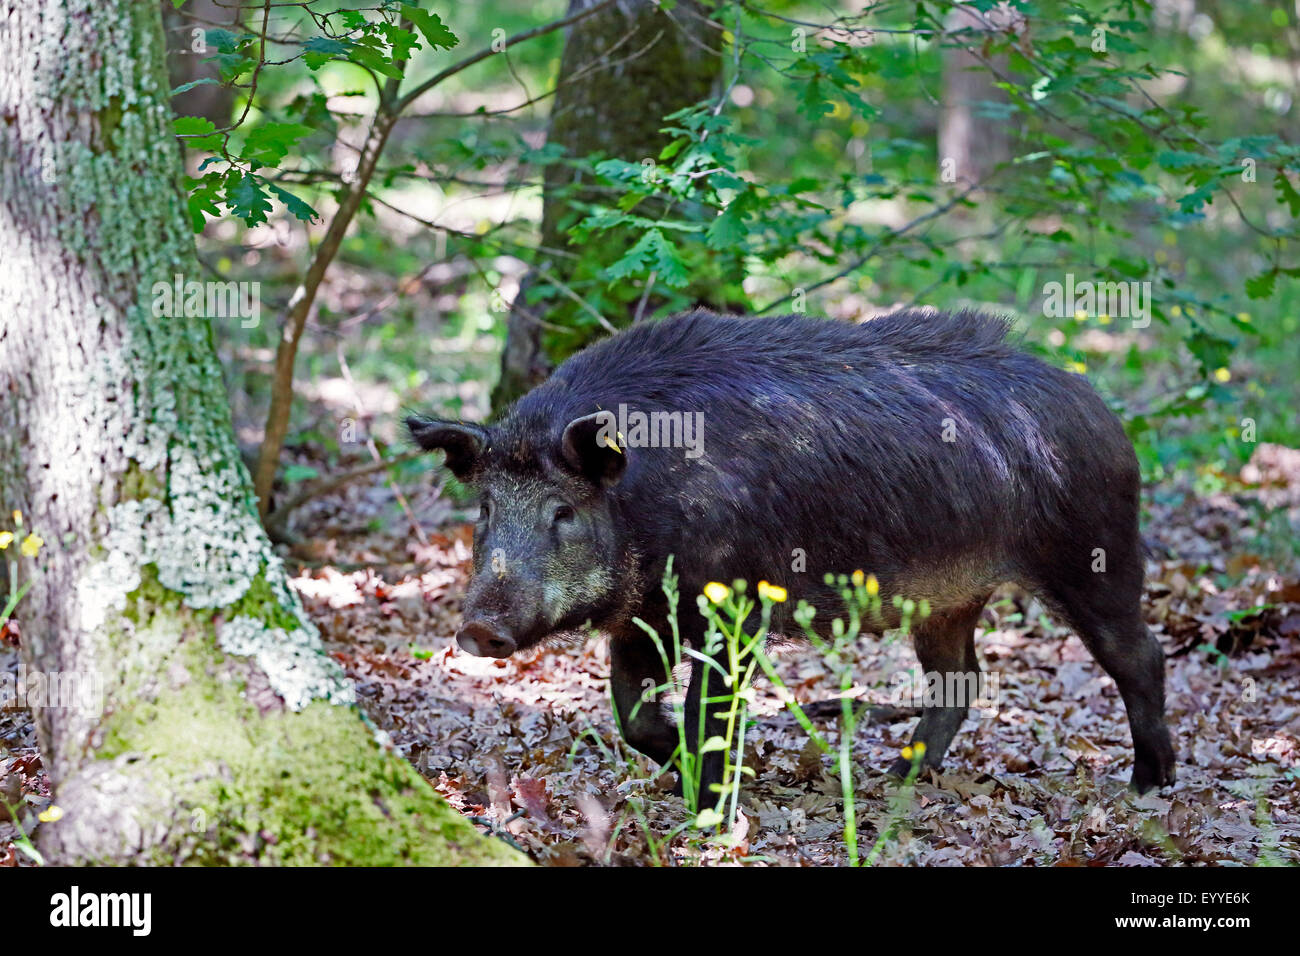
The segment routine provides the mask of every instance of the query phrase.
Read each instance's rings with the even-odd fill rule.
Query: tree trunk
[[[243,12],[240,7],[232,7],[228,0],[190,0],[179,10],[172,0],[160,0],[167,43],[167,61],[170,85],[174,88],[205,78],[219,78],[215,64],[204,61],[215,55],[216,49],[206,46],[202,36],[194,33],[225,22],[232,33],[242,32],[239,19]],[[220,129],[231,124],[234,99],[234,87],[222,85],[200,84],[172,98],[172,105],[177,115],[196,115],[209,119]]]
[[[565,157],[582,157],[595,153],[632,162],[657,158],[665,143],[663,117],[707,98],[721,74],[720,31],[710,25],[698,0],[680,0],[668,14],[654,0],[620,0],[568,29],[547,142],[562,147]],[[499,410],[546,378],[553,366],[603,333],[598,325],[574,323],[584,314],[567,293],[553,288],[533,303],[524,301],[527,290],[557,278],[567,285],[590,276],[583,270],[610,264],[638,237],[609,232],[588,244],[582,265],[570,257],[547,255],[546,249],[572,249],[566,232],[583,213],[579,204],[608,199],[600,194],[571,188],[581,183],[581,174],[567,165],[553,164],[546,171],[541,236],[545,274],[535,268],[525,278],[507,321],[507,337],[500,378],[491,398],[494,410]],[[630,324],[642,290],[628,288],[622,298],[627,308],[605,316],[615,326]],[[596,0],[570,0],[569,15],[595,4]],[[567,330],[548,335],[544,323]]]
[[[178,180],[181,158],[171,128],[159,6],[130,0],[0,0],[0,409],[0,525],[18,508],[45,543],[37,555],[18,558],[18,577],[32,587],[18,606],[28,696],[62,819],[40,825],[39,844],[57,863],[283,863],[512,862],[524,859],[498,841],[484,838],[403,761],[385,750],[352,702],[352,688],[319,642],[258,522],[248,477],[237,452],[207,317],[159,306],[162,287],[200,277]],[[69,701],[70,680],[79,681],[80,696]]]
[[[995,85],[996,79],[986,64],[970,50],[980,45],[979,34],[1007,28],[1011,23],[1008,14],[1001,11],[979,12],[969,5],[952,7],[944,21],[948,32],[968,31],[950,40],[942,51],[943,87],[938,136],[940,168],[944,181],[971,184],[981,182],[998,164],[1010,158],[1010,140],[1006,122],[977,115],[981,103],[1004,103],[1007,96]],[[1005,71],[1006,57],[1000,54],[993,59],[994,64]]]

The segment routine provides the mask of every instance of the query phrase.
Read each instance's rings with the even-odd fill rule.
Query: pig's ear
[[[566,426],[561,443],[562,458],[570,468],[600,486],[609,487],[617,483],[625,471],[628,459],[627,451],[617,432],[616,418],[612,412],[601,411],[572,421]]]
[[[413,440],[422,448],[429,451],[441,449],[446,453],[446,465],[458,479],[464,479],[472,472],[486,444],[487,432],[480,426],[469,423],[447,421],[412,415],[405,419],[406,426]]]

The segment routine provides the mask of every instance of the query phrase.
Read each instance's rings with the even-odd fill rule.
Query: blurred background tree
[[[647,179],[657,173],[657,158],[670,139],[662,132],[663,118],[714,96],[721,74],[721,49],[717,27],[694,0],[684,0],[669,13],[650,0],[610,4],[597,14],[574,25],[567,34],[547,134],[547,143],[556,158],[545,170],[539,250],[545,258],[524,277],[509,314],[500,376],[492,394],[492,405],[498,410],[541,382],[556,364],[591,342],[594,337],[653,313],[662,303],[662,297],[649,297],[650,285],[618,284],[578,295],[572,286],[590,287],[608,263],[619,260],[640,238],[632,228],[615,229],[602,236],[601,247],[583,252],[570,246],[569,232],[590,209],[609,199],[608,192],[591,182],[590,161],[603,156],[640,164]],[[726,300],[720,284],[707,274],[695,276],[692,286],[703,303],[722,306]],[[570,15],[592,6],[595,0],[569,0]],[[579,310],[589,310],[598,325],[577,321]]]

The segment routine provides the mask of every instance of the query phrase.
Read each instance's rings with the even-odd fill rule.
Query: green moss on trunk
[[[144,644],[174,647],[160,683],[130,707],[108,715],[95,759],[128,768],[146,789],[171,795],[155,823],[166,836],[149,851],[150,862],[230,865],[249,864],[451,865],[528,863],[527,858],[500,841],[484,838],[399,756],[384,749],[353,708],[317,700],[298,713],[285,708],[247,658],[220,653],[214,642],[217,614],[184,608],[175,594],[167,598],[154,582],[132,596],[128,615],[143,631]]]

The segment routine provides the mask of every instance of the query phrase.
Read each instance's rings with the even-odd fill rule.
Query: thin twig
[[[336,345],[336,353],[342,374],[353,394],[354,406],[360,418],[366,415],[364,405],[343,353],[342,339]],[[407,518],[414,533],[422,545],[428,546],[428,539],[414,512],[401,489],[394,484],[394,493]],[[366,445],[376,463],[383,461],[372,436],[367,436]]]
[[[288,522],[292,512],[307,502],[353,481],[405,462],[417,459],[426,453],[421,450],[411,450],[391,458],[383,459],[346,471],[336,473],[308,484],[269,515],[265,521],[266,529],[274,541],[289,542],[293,537],[288,530]]]

